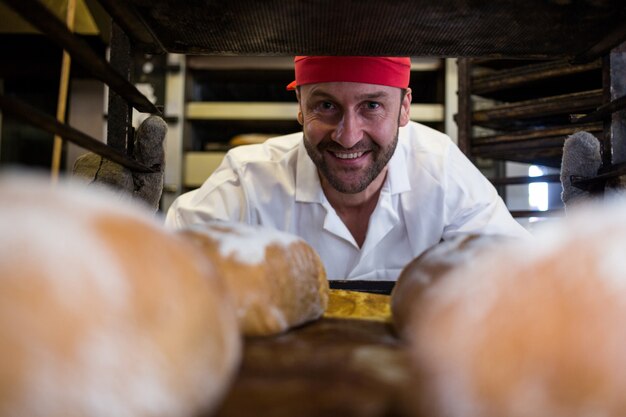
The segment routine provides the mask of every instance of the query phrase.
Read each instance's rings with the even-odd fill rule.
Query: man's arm
[[[249,223],[247,198],[244,186],[240,180],[240,173],[238,168],[231,158],[227,154],[220,165],[201,187],[178,197],[169,209],[166,216],[165,223],[169,227],[180,228],[212,220],[219,220],[243,222]]]

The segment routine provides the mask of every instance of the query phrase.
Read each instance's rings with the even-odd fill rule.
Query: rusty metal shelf
[[[491,135],[474,137],[472,139],[473,146],[485,146],[505,143],[520,142],[534,140],[565,137],[573,134],[579,131],[586,131],[590,133],[601,133],[603,127],[601,123],[588,123],[590,124],[572,125],[565,125],[543,128],[534,128],[526,130],[507,132],[503,132]]]
[[[205,2],[172,0],[99,0],[131,37],[144,46],[176,53],[212,55],[396,55],[446,57],[497,57],[547,59],[584,57],[588,62],[601,56],[626,37],[623,22],[626,18],[626,10],[622,0],[608,0],[601,2],[547,2],[542,0],[481,2],[425,0],[418,4],[410,0],[387,2],[371,0],[355,2],[351,0],[293,1],[267,0],[261,8],[256,0],[238,0]]]
[[[572,65],[566,60],[557,60],[553,61],[543,62],[486,73],[472,77],[472,94],[482,95],[483,94],[521,86],[541,80],[562,78],[573,74],[577,74],[602,69],[602,64],[601,60],[597,60],[584,64]]]
[[[482,149],[472,153],[472,157],[478,157],[482,158],[500,160],[547,166],[556,168],[560,167],[562,156],[562,147],[552,146],[553,147],[525,148],[516,150],[488,149]]]
[[[583,112],[590,109],[594,109],[602,104],[602,90],[600,89],[548,97],[544,97],[533,100],[527,100],[519,102],[500,104],[488,109],[476,111],[472,113],[472,122],[476,125],[488,127],[503,127],[514,121],[523,121],[524,119],[543,118],[549,116],[562,115],[568,118],[571,113]]]
[[[135,108],[141,112],[160,114],[160,112],[153,103],[148,100],[136,87],[120,74],[114,70],[112,66],[94,52],[87,43],[69,31],[65,25],[56,16],[37,0],[5,0],[5,3],[27,21],[49,37],[54,42],[69,53],[74,60],[89,71],[93,76],[106,84]]]
[[[38,128],[53,134],[57,134],[66,140],[104,157],[123,166],[136,172],[141,172],[148,173],[156,171],[130,158],[125,154],[116,149],[105,144],[73,128],[66,124],[58,122],[55,118],[44,113],[35,108],[12,97],[0,95],[0,110],[8,115],[14,116]]]
[[[610,117],[614,113],[626,109],[626,96],[623,96],[603,105],[598,108],[593,112],[587,115],[579,117],[573,116],[572,118],[572,122],[581,123],[586,123],[605,119]]]

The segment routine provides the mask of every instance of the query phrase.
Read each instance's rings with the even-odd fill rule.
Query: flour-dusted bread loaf
[[[229,289],[236,302],[239,321],[243,333],[248,336],[263,336],[283,332],[293,327],[318,318],[324,313],[328,302],[329,285],[326,277],[325,270],[317,253],[303,240],[293,235],[265,227],[247,225],[239,223],[214,221],[181,231],[182,235],[197,243],[211,261]]]
[[[494,235],[477,235],[471,234],[458,236],[452,239],[438,243],[407,264],[400,274],[391,294],[391,307],[393,324],[398,334],[402,336],[407,323],[412,314],[412,310],[418,303],[419,298],[423,291],[447,273],[455,269],[462,268],[474,259],[481,252],[490,248],[494,245],[503,243],[511,238]]]
[[[0,363],[0,416],[91,417],[189,417],[214,409],[227,389],[239,362],[241,343],[234,308],[212,267],[193,245],[161,227],[152,215],[127,202],[121,202],[107,191],[62,184],[53,189],[48,180],[35,179],[21,175],[0,176]]]
[[[626,254],[626,204],[615,207],[594,206],[536,234],[536,240],[498,245],[477,255],[469,262],[444,274],[417,297],[404,331],[410,342],[411,355],[417,368],[423,375],[424,385],[419,387],[424,415],[439,417],[578,417],[589,416],[620,417],[626,415]]]

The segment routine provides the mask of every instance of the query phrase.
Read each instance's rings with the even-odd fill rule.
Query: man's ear
[[[399,126],[403,126],[407,125],[410,120],[410,107],[412,99],[411,91],[408,87],[401,103],[400,115],[399,120]]]
[[[298,102],[298,110],[297,119],[300,125],[303,125],[303,117],[301,105],[301,101],[299,88],[295,88],[297,89],[295,91]]]

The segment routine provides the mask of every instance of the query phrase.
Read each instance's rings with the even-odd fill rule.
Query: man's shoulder
[[[411,121],[400,130],[400,144],[406,148],[409,153],[423,153],[437,155],[442,155],[446,153],[450,146],[456,146],[450,137],[446,134],[430,127],[416,122]]]

